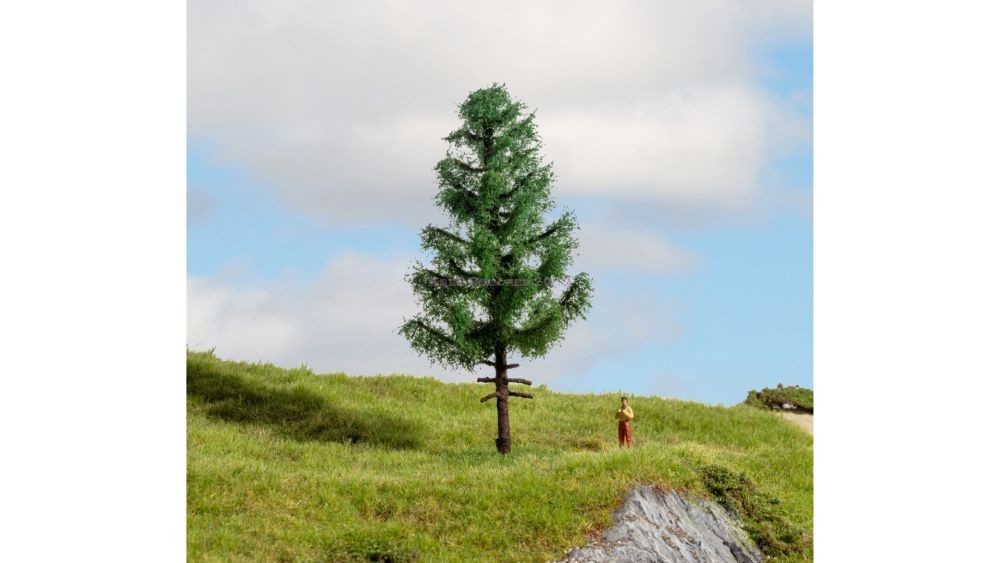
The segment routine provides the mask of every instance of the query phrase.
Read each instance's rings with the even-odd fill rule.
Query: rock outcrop
[[[584,547],[572,549],[561,563],[606,562],[641,563],[650,562],[717,563],[758,563],[764,561],[764,557],[731,516],[717,504],[706,500],[696,499],[648,485],[643,485],[630,492],[622,505],[614,514],[614,524],[602,534],[602,538]]]

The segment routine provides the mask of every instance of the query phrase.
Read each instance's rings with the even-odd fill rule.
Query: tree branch
[[[441,330],[427,324],[421,320],[415,320],[415,324],[423,329],[440,341],[444,342],[458,349],[461,349],[457,342],[452,338],[448,336]]]
[[[556,233],[567,226],[569,222],[565,214],[557,220],[542,233],[528,240],[529,245],[530,244],[541,241]]]
[[[559,304],[561,308],[565,308],[571,300],[580,289],[580,284],[579,279],[575,278],[570,285],[565,291],[559,300]]]
[[[493,392],[481,398],[480,401],[482,403],[494,398],[498,396],[497,392]]]
[[[451,189],[468,199],[474,199],[477,197],[475,193],[470,190],[466,188],[455,179],[449,178],[443,178],[444,183]]]
[[[522,398],[533,399],[533,395],[526,393],[525,393],[510,391],[508,394],[511,396],[521,397]]]
[[[530,180],[536,176],[536,172],[531,172],[517,181],[514,187],[507,191],[500,194],[498,198],[502,201],[506,200],[512,197]]]
[[[437,227],[427,227],[424,232],[429,235],[433,235],[443,237],[456,242],[466,245],[471,244],[468,240]]]
[[[454,258],[448,258],[448,266],[458,275],[464,278],[469,279],[479,279],[482,277],[476,273],[467,271],[462,268]]]
[[[508,378],[506,381],[509,383],[518,383],[526,385],[534,385],[530,380],[519,378]],[[480,377],[475,381],[482,383],[496,383],[497,379],[494,377]]]
[[[485,168],[476,167],[468,164],[454,157],[451,157],[452,161],[460,168],[468,172],[478,173],[485,172]]]
[[[496,363],[492,361],[488,360],[482,360],[478,363],[494,367],[495,367]],[[504,367],[507,369],[513,369],[521,366],[517,363],[508,364]]]

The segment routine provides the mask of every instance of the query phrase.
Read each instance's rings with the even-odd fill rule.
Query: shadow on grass
[[[207,416],[231,422],[252,425],[264,425],[296,441],[331,441],[349,443],[366,443],[396,449],[411,449],[420,446],[421,428],[410,421],[381,413],[348,409],[331,404],[319,395],[303,388],[282,389],[270,387],[233,374],[215,370],[208,366],[191,365],[189,361],[187,377],[187,395],[200,400],[205,407],[204,411]]]

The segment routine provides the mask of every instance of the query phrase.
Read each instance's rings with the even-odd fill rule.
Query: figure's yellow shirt
[[[616,418],[620,421],[625,421],[630,420],[635,417],[633,411],[631,407],[625,407],[624,409],[620,408],[619,409],[616,414]]]

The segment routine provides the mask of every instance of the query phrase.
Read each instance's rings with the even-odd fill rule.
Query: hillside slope
[[[618,450],[613,415],[618,403],[613,395],[575,395],[534,388],[535,400],[519,400],[511,406],[513,453],[504,458],[494,452],[495,407],[478,401],[489,389],[482,384],[452,384],[410,376],[350,377],[340,374],[319,376],[304,368],[287,370],[268,365],[226,362],[208,353],[188,352],[188,551],[190,560],[259,561],[541,561],[555,559],[611,523],[611,513],[628,491],[644,482],[711,497],[742,517],[752,537],[765,552],[783,561],[812,560],[812,438],[769,413],[742,406],[727,408],[649,397],[634,397],[636,449]]]

